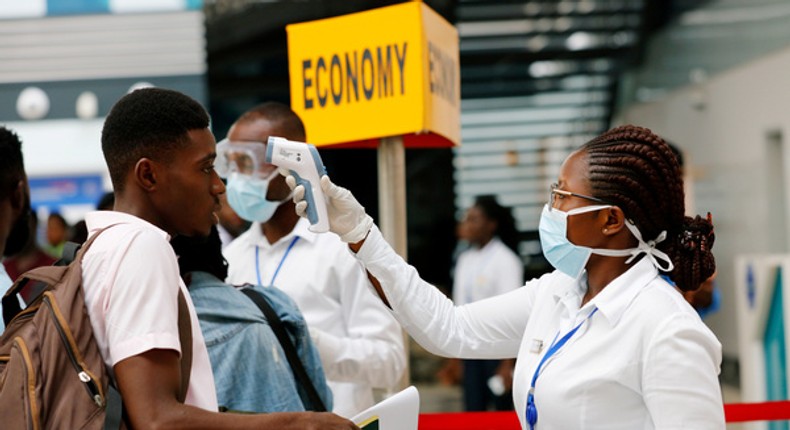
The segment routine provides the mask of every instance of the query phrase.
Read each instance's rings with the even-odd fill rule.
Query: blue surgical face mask
[[[260,222],[266,222],[272,217],[278,207],[283,203],[289,199],[287,198],[281,201],[270,201],[266,199],[269,184],[272,178],[279,173],[276,171],[266,178],[262,178],[236,173],[232,173],[229,177],[226,187],[226,191],[228,202],[231,208],[242,218],[249,221]]]
[[[539,225],[539,232],[543,254],[551,265],[560,271],[575,279],[580,277],[591,254],[610,256],[631,256],[624,264],[630,264],[638,255],[645,253],[654,266],[663,271],[670,271],[674,268],[671,259],[665,254],[654,246],[666,238],[666,232],[662,232],[657,239],[648,242],[644,242],[638,229],[629,220],[625,224],[640,244],[637,248],[619,250],[605,249],[597,249],[576,245],[570,242],[567,237],[567,220],[569,216],[606,209],[612,206],[606,205],[597,205],[581,207],[565,212],[555,209],[550,209],[547,203],[543,209]],[[664,260],[666,265],[662,266],[657,260]]]

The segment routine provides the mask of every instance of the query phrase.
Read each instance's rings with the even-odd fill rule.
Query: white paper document
[[[351,420],[363,430],[417,430],[418,426],[419,406],[419,395],[418,391],[414,386],[410,386],[351,418]]]

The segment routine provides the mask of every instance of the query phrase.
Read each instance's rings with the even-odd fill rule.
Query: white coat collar
[[[649,259],[642,258],[624,273],[612,281],[595,297],[584,307],[597,306],[600,314],[608,320],[612,326],[616,325],[630,304],[642,289],[658,276],[658,271],[652,264]],[[583,297],[586,292],[587,276],[585,272],[579,280],[575,281],[566,275],[558,273],[560,277],[566,281],[554,287],[552,293],[556,300],[562,302],[568,308],[578,312]]]

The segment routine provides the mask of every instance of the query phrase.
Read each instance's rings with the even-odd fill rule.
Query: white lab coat
[[[723,407],[718,377],[721,360],[721,345],[678,291],[661,278],[648,259],[642,259],[610,284],[591,301],[580,308],[587,280],[576,281],[558,271],[543,276],[510,293],[458,307],[427,283],[389,247],[375,226],[356,256],[380,282],[398,320],[419,343],[433,353],[458,358],[500,359],[517,357],[513,390],[515,408],[523,428],[528,428],[525,418],[527,393],[538,362],[558,332],[560,337],[585,319],[597,305],[598,311],[544,366],[535,386],[535,396],[538,413],[537,429],[548,429],[725,429]]]

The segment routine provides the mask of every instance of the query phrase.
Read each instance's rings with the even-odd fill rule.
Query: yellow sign
[[[383,137],[404,136],[404,146],[452,146],[460,143],[460,78],[458,36],[454,27],[422,2],[410,2],[343,16],[287,26],[288,41],[291,106],[306,124],[308,141],[319,146],[365,142]]]

